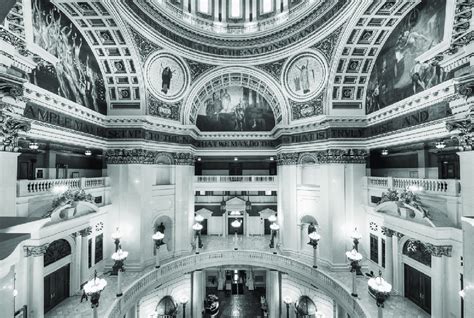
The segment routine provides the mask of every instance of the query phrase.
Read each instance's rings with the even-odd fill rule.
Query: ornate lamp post
[[[159,268],[160,267],[160,263],[159,250],[160,246],[164,244],[163,241],[165,235],[159,231],[158,231],[153,235],[152,236],[153,241],[154,239],[156,252],[155,255],[155,268]]]
[[[273,254],[277,254],[276,250],[276,246],[275,239],[280,228],[280,227],[277,223],[273,223],[270,225],[271,233],[272,231],[271,235],[270,248],[274,249],[273,252]]]
[[[293,302],[292,298],[290,296],[286,296],[283,298],[283,302],[286,304],[286,308],[287,318],[289,318],[290,317],[289,312],[290,306]]]
[[[97,271],[94,271],[94,278],[85,284],[83,288],[84,288],[85,293],[90,297],[91,303],[91,307],[93,310],[93,318],[98,318],[98,314],[97,309],[99,305],[100,293],[103,291],[107,284],[107,280],[103,279],[97,277]]]
[[[358,248],[359,242],[362,237],[362,235],[358,232],[357,227],[355,227],[353,232],[350,235],[350,237],[353,241],[353,249],[355,249],[358,253]]]
[[[199,214],[195,216],[195,221],[199,223],[200,223],[204,221],[204,217],[201,215]]]
[[[186,309],[186,305],[189,300],[189,298],[185,295],[184,295],[180,297],[179,301],[182,305],[183,309],[183,313],[182,317],[185,318],[186,314],[185,315]]]
[[[201,231],[203,227],[200,223],[195,223],[192,227],[192,228],[195,232],[195,243],[196,249],[195,253],[198,254],[199,254],[199,249],[203,247],[201,239]]]
[[[308,236],[310,240],[309,245],[313,246],[313,268],[317,268],[317,249],[318,243],[321,237],[316,231],[314,231],[307,235]]]
[[[119,297],[123,295],[122,290],[122,277],[124,270],[125,272],[124,266],[124,262],[127,257],[128,257],[128,253],[127,251],[123,251],[119,245],[119,249],[116,252],[112,254],[112,258],[115,262],[114,266],[113,266],[117,271],[117,291],[116,296]]]
[[[237,229],[241,227],[242,222],[235,219],[231,224],[231,226],[235,229],[234,234],[234,250],[238,250],[238,240]]]
[[[120,231],[118,226],[116,229],[116,230],[111,236],[114,241],[115,247],[115,252],[117,252],[119,248],[120,240],[122,236],[121,232]]]
[[[380,270],[379,272],[379,276],[374,278],[369,279],[368,284],[369,288],[372,289],[375,294],[376,302],[378,309],[378,318],[382,318],[383,316],[383,309],[385,300],[387,299],[392,288],[392,285],[388,283],[382,278],[382,274]]]
[[[352,291],[351,295],[354,297],[358,297],[357,291],[356,280],[357,272],[361,270],[360,269],[359,261],[362,260],[362,256],[355,248],[351,250],[353,251],[347,251],[346,254],[347,258],[351,261],[351,268],[350,272],[352,272]]]

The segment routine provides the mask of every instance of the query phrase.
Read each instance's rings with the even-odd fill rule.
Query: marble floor
[[[200,252],[232,249],[237,245],[238,249],[270,251],[269,245],[270,237],[265,237],[256,236],[254,237],[240,237],[236,244],[234,237],[221,238],[223,237],[203,237],[204,248]],[[384,318],[422,318],[431,317],[429,315],[406,298],[400,296],[392,295],[387,301],[385,306],[384,313]],[[73,296],[64,301],[44,315],[48,318],[85,318],[91,316],[91,312],[90,303],[80,303],[80,296]],[[364,276],[358,278],[357,282],[359,299],[364,307],[368,309],[371,317],[377,317],[377,308],[375,305],[375,300],[367,293],[367,282],[368,278]],[[104,317],[106,310],[115,298],[115,288],[111,287],[104,290],[100,298],[99,317]],[[337,281],[346,286],[349,291],[352,275],[348,272],[332,272],[327,268],[321,266],[320,269]],[[142,272],[131,272],[127,271],[124,273],[123,283],[124,289],[146,272],[153,270],[153,267],[149,267]],[[108,286],[115,286],[117,278],[112,276],[106,276],[104,277],[108,282]],[[308,262],[307,258],[302,257],[299,261]]]

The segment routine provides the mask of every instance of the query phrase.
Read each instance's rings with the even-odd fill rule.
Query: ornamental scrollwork
[[[18,144],[19,136],[20,132],[28,132],[31,128],[30,122],[24,119],[19,115],[14,112],[8,105],[0,102],[0,151],[4,151],[17,152],[20,148]]]
[[[92,234],[92,227],[90,226],[87,227],[79,231],[79,233],[82,237],[86,237]]]
[[[457,140],[458,146],[460,151],[466,151],[473,150],[474,136],[474,126],[471,117],[467,116],[466,118],[462,119],[457,119],[446,122],[446,129],[452,133],[451,139]]]
[[[106,152],[106,159],[108,164],[153,164],[156,156],[156,152],[142,149],[113,149]]]
[[[189,153],[176,153],[175,155],[174,153],[175,164],[178,165],[194,165],[194,158],[193,154]]]
[[[427,243],[425,243],[426,249],[430,252],[432,256],[439,257],[445,256],[447,257],[451,257],[452,255],[452,246],[450,245],[443,245],[439,246]]]
[[[316,156],[317,156],[319,162],[324,164],[331,163],[366,163],[366,159],[368,155],[366,150],[360,149],[329,149],[325,151],[318,152]]]
[[[148,94],[148,114],[150,115],[168,119],[173,120],[179,121],[180,117],[181,102],[173,103],[165,103],[159,100],[152,96],[152,94]]]
[[[282,153],[277,155],[277,164],[280,165],[296,165],[298,162],[299,154],[297,153]]]
[[[46,252],[48,248],[49,244],[45,244],[37,246],[32,246],[26,245],[23,247],[25,254],[26,257],[31,257],[29,256],[38,257],[43,256]]]
[[[132,28],[130,28],[130,31],[132,35],[134,41],[137,47],[140,58],[142,62],[143,64],[150,55],[150,54],[158,50],[163,49],[143,37],[136,31]]]
[[[315,98],[309,101],[305,102],[297,102],[290,100],[290,104],[292,112],[292,119],[295,120],[306,118],[323,114],[323,99],[324,91]]]
[[[387,227],[383,226],[381,228],[381,233],[387,237],[391,237],[396,234],[396,231],[393,230]]]
[[[189,67],[191,75],[191,81],[193,82],[199,77],[203,74],[210,70],[214,69],[216,66],[195,61],[187,59],[185,59],[186,62]]]

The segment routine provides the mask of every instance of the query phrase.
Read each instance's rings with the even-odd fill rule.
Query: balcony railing
[[[240,175],[238,176],[195,176],[195,182],[200,183],[217,183],[240,182],[266,182],[266,183],[270,182],[272,183],[277,181],[277,176],[244,176]]]
[[[109,177],[97,177],[95,178],[83,178],[61,179],[30,180],[21,180],[17,181],[17,195],[18,197],[35,195],[47,193],[52,191],[54,187],[61,186],[65,186],[69,189],[89,189],[105,187],[109,185]]]
[[[453,179],[429,179],[407,178],[379,177],[366,177],[367,187],[372,188],[396,189],[399,190],[406,189],[412,186],[416,186],[422,188],[423,191],[430,193],[434,193],[447,195],[454,196],[459,196],[461,191],[460,186],[460,181]]]

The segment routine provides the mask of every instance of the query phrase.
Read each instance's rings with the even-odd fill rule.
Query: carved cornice
[[[37,246],[32,246],[26,245],[23,247],[25,252],[25,256],[28,257],[30,256],[37,257],[43,256],[46,252],[47,249],[49,245],[49,243],[47,244],[45,244]]]
[[[425,243],[425,245],[427,249],[431,254],[432,256],[439,257],[445,256],[447,257],[451,257],[452,255],[452,246],[450,245],[443,245],[439,246],[427,243]]]
[[[193,154],[189,153],[176,153],[174,154],[175,164],[178,165],[194,165],[194,158]]]
[[[20,132],[26,132],[30,130],[31,126],[30,122],[24,119],[19,115],[14,112],[7,104],[0,102],[0,151],[16,152],[20,150],[18,143],[19,135]]]
[[[319,164],[342,163],[352,164],[359,163],[366,163],[366,158],[368,155],[367,151],[362,149],[328,149],[330,150],[321,151],[298,153],[282,153],[277,156],[277,163],[280,165],[312,164]]]

